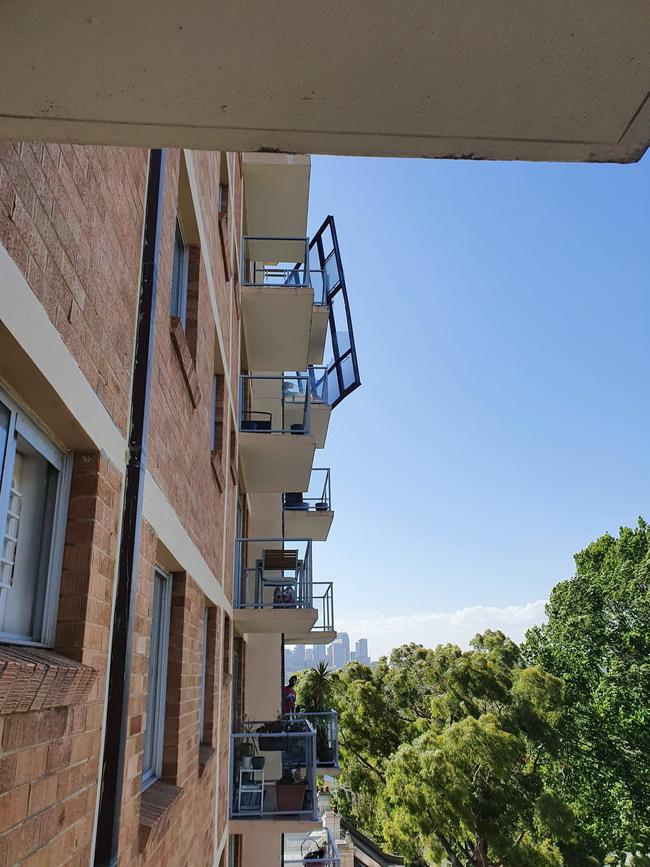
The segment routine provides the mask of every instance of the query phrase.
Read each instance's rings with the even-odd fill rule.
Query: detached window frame
[[[172,270],[172,288],[171,293],[170,316],[179,318],[184,331],[186,330],[187,324],[188,290],[189,278],[189,261],[190,247],[185,240],[180,220],[176,217]]]
[[[151,634],[147,686],[146,716],[141,787],[143,791],[155,782],[162,776],[163,762],[164,734],[170,623],[172,588],[172,576],[159,567],[155,568],[154,579],[151,624]]]
[[[56,447],[4,391],[0,388],[0,642],[36,646],[50,646],[54,644],[69,497],[72,464],[71,455]],[[8,622],[25,621],[25,627],[21,629],[11,628]],[[20,599],[21,588],[24,599]]]

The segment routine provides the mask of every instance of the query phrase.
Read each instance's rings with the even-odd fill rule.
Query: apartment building
[[[360,383],[346,290],[333,219],[310,241],[306,229],[309,157],[22,143],[0,145],[0,684],[0,865],[274,864],[284,860],[283,834],[306,835],[319,828],[315,775],[336,772],[336,720],[332,714],[283,716],[282,644],[329,642],[335,638],[332,582],[318,583],[311,540],[326,538],[333,516],[329,470],[317,465],[333,407]]]

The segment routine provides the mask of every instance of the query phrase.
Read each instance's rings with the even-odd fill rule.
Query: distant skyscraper
[[[293,664],[296,670],[301,670],[305,668],[306,664],[306,650],[304,645],[296,645],[293,652]]]
[[[339,669],[345,666],[350,660],[350,652],[349,637],[347,633],[339,633],[337,639],[331,644],[329,649],[331,654],[331,663],[333,668]]]
[[[370,659],[368,651],[368,643],[367,639],[363,638],[356,642],[355,647],[355,652],[354,656],[357,661],[365,665],[370,665]]]
[[[313,661],[316,665],[321,662],[325,662],[327,658],[327,647],[324,645],[315,645],[312,650],[313,656]]]

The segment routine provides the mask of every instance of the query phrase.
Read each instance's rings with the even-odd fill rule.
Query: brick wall
[[[173,577],[162,780],[141,793],[141,780],[150,639],[154,573],[156,562],[157,538],[145,520],[143,527],[137,598],[137,612],[129,705],[128,735],[119,852],[119,865],[169,864],[208,865],[213,863],[214,824],[217,806],[216,750],[201,753],[199,723],[201,694],[202,632],[206,598],[188,573],[175,573]],[[221,610],[214,606],[210,611],[207,668],[206,689],[211,705],[207,714],[216,730],[219,708],[219,691],[208,689],[221,665],[221,648],[217,624],[221,622]],[[219,811],[225,813],[225,796],[220,793]]]
[[[34,661],[30,674],[2,692],[9,663],[0,658],[0,867],[16,864],[88,865],[96,801],[107,660],[121,504],[122,476],[101,453],[75,454],[62,575],[55,650],[68,661],[58,705],[38,705],[25,698],[39,677],[45,682],[47,666]],[[121,432],[126,434],[148,155],[144,150],[0,143],[0,242],[8,249],[72,355]],[[167,153],[147,466],[202,555],[231,597],[235,522],[235,484],[229,472],[229,439],[234,421],[227,401],[224,410],[223,480],[212,470],[210,394],[215,366],[216,337],[207,268],[211,273],[227,364],[233,364],[229,382],[237,395],[239,318],[231,283],[227,278],[217,212],[220,154],[199,153],[192,156],[207,249],[192,253],[190,314],[187,332],[174,338],[170,311],[171,277],[180,151]],[[143,520],[131,672],[119,864],[212,864],[216,817],[219,840],[227,823],[227,804],[230,680],[222,676],[222,609],[210,607],[206,689],[213,704],[205,710],[212,747],[200,748],[199,717],[203,614],[207,600],[190,574],[174,575],[163,780],[158,804],[148,804],[141,791],[153,578],[161,547],[152,528]],[[239,161],[231,156],[231,198],[242,195]],[[235,202],[226,247],[233,248],[242,208]],[[17,690],[20,681],[24,694],[18,713]],[[224,521],[227,532],[224,576]]]
[[[0,142],[0,241],[8,250],[86,377],[122,433],[126,432],[137,291],[139,276],[147,155],[146,150],[50,144]]]
[[[154,352],[149,437],[149,470],[177,513],[181,522],[214,573],[220,578],[222,566],[223,497],[211,466],[211,400],[212,380],[215,369],[215,330],[205,267],[206,256],[200,254],[196,289],[195,346],[192,362],[201,398],[196,407],[187,383],[187,377],[170,334],[170,309],[173,253],[180,155],[179,151],[169,151],[166,167],[162,238],[156,318],[156,343]],[[218,155],[213,155],[215,160],[218,172]],[[212,212],[216,223],[216,205]],[[209,258],[215,252],[209,249]]]
[[[55,706],[7,714],[7,698],[0,709],[0,858],[0,865],[26,864],[85,865],[89,860],[96,795],[112,589],[120,499],[121,475],[102,454],[75,454],[60,595],[56,651],[94,670],[83,689],[70,697],[59,687],[59,696],[49,699]],[[21,707],[32,696],[31,708],[37,707],[48,673],[35,671],[20,687],[16,683],[8,699],[21,687]],[[41,650],[42,658],[56,664],[56,656]],[[52,665],[57,678],[65,680],[68,674]],[[0,682],[6,682],[6,670]]]

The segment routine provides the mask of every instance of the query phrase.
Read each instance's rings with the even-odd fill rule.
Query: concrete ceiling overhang
[[[299,0],[275,3],[264,0],[187,0],[183,3],[157,0],[65,0],[5,0],[0,31],[0,135],[4,137],[147,146],[179,146],[247,151],[578,161],[631,161],[640,158],[650,139],[650,14],[647,0],[413,0],[398,2],[331,0],[327,4]]]

